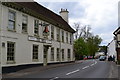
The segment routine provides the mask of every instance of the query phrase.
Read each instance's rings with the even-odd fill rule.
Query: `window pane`
[[[10,30],[14,30],[15,28],[15,12],[9,11],[8,16],[9,17],[8,20],[8,29]]]
[[[15,26],[15,23],[11,21],[9,21],[8,29],[13,30]]]
[[[15,12],[13,12],[9,11],[9,20],[10,20],[14,21],[15,19]]]
[[[15,51],[14,44],[16,43],[12,42],[8,42],[7,45],[7,61],[14,61],[15,58],[14,57],[15,52],[13,51]]]
[[[39,32],[39,20],[34,20],[34,33],[38,35],[39,34],[38,30]]]
[[[33,45],[33,59],[38,59],[38,45]]]
[[[27,23],[28,19],[27,21],[27,16],[23,15],[22,18],[22,30],[23,32],[27,32]]]

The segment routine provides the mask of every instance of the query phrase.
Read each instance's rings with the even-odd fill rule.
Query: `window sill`
[[[17,62],[13,61],[7,61],[7,64],[15,64]]]
[[[12,30],[8,29],[9,30],[7,31],[16,32],[16,30]]]
[[[38,34],[34,34],[34,36],[39,38],[40,36]]]
[[[23,31],[21,32],[24,34],[29,34],[27,32]]]
[[[31,60],[34,62],[38,62],[40,60],[36,59]]]

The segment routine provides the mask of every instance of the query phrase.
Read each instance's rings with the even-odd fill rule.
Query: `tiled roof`
[[[52,20],[51,23],[55,23],[60,25],[62,26],[58,26],[58,27],[63,29],[69,32],[74,33],[75,31],[75,30],[71,28],[69,24],[59,15],[58,15],[50,10],[44,7],[36,2],[15,2],[15,4],[22,6],[33,11],[38,14],[39,14],[49,20]]]

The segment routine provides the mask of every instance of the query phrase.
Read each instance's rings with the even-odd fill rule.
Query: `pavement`
[[[2,74],[2,78],[15,78],[19,77],[23,75],[26,75],[38,72],[46,70],[53,68],[65,66],[74,64],[81,63],[84,61],[82,60],[78,61],[68,63],[54,64],[45,66],[41,66],[29,68],[27,69],[23,69],[19,71],[15,72]]]
[[[119,64],[118,66],[115,62],[111,62],[111,66],[110,64],[111,68],[109,78],[118,78],[119,77],[118,75],[119,71],[118,73],[119,68],[118,70]]]

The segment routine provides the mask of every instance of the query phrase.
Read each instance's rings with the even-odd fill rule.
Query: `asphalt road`
[[[86,60],[82,63],[80,63],[66,66],[53,68],[43,71],[27,75],[19,77],[22,78],[50,78],[47,80],[59,80],[61,78],[67,78],[65,79],[69,78],[69,79],[70,80],[70,78],[105,78],[109,78],[111,67],[112,63],[111,65],[111,62],[106,61],[92,60]]]

